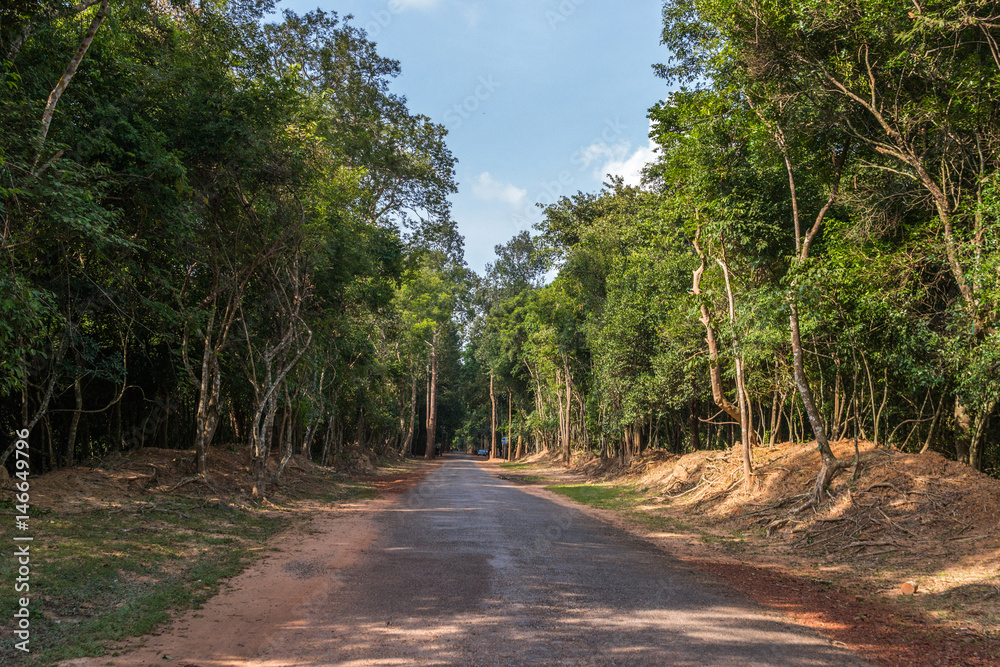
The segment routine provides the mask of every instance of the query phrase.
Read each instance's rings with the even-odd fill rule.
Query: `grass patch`
[[[531,464],[525,463],[509,462],[499,463],[499,467],[506,470],[523,470],[531,467]]]
[[[519,480],[529,483],[546,483],[550,480],[542,476],[527,474],[529,475],[519,475],[517,476]]]
[[[549,483],[549,479],[541,476],[528,474],[515,474],[511,475],[500,475],[499,478],[510,482],[525,484],[540,484]]]
[[[577,502],[599,508],[618,511],[628,518],[653,531],[660,532],[697,532],[692,526],[677,518],[662,515],[641,506],[648,499],[647,490],[631,485],[597,484],[578,484],[576,485],[550,485],[547,489],[568,497]]]
[[[9,638],[0,643],[0,664],[51,665],[67,659],[105,655],[116,642],[151,632],[176,609],[197,608],[216,593],[221,582],[242,572],[265,548],[265,542],[292,521],[291,504],[269,509],[187,498],[150,496],[142,500],[128,500],[118,507],[78,512],[32,512],[31,583],[31,653],[27,656],[14,648]],[[373,484],[341,481],[322,490],[310,489],[295,496],[330,503],[376,496]],[[16,559],[4,558],[0,560],[0,581],[14,582]],[[0,596],[0,615],[10,619],[16,608],[13,594]],[[0,502],[0,514],[13,514],[12,502]]]
[[[296,494],[297,499],[308,500],[313,500],[329,504],[358,500],[368,500],[378,497],[378,492],[374,484],[367,482],[361,482],[350,480],[340,480],[334,485],[330,485],[314,491],[303,491]]]
[[[573,485],[549,485],[547,489],[566,496],[575,501],[601,509],[624,510],[630,510],[635,508],[643,498],[635,487],[626,485],[607,485],[575,484]]]

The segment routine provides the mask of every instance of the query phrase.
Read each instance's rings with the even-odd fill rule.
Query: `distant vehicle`
[[[481,449],[477,452],[479,456],[484,456],[482,457],[488,456],[488,451],[485,449]]]

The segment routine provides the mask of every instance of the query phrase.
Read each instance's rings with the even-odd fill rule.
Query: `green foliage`
[[[153,444],[185,448],[212,430],[193,418],[198,409],[221,421],[215,438],[246,443],[266,397],[277,396],[279,416],[296,426],[275,440],[333,458],[354,440],[362,449],[398,447],[400,402],[409,401],[407,373],[423,370],[402,360],[403,353],[421,358],[425,351],[402,341],[404,314],[424,310],[449,327],[447,362],[457,366],[458,333],[450,320],[460,320],[465,297],[450,286],[467,278],[447,196],[455,191],[454,164],[443,127],[415,114],[388,88],[401,65],[380,55],[361,30],[331,11],[267,17],[268,3],[154,3],[138,0],[114,5],[55,110],[46,139],[38,140],[42,109],[96,10],[55,3],[5,5],[0,12],[0,77],[0,216],[4,228],[0,339],[0,419],[10,428],[36,423],[55,444],[49,453],[40,435],[32,441],[36,471],[119,449]],[[447,257],[437,285],[450,295],[434,305],[424,303],[418,267],[431,252]],[[73,446],[68,442],[78,383],[84,396]]]
[[[480,290],[482,304],[469,338],[481,368],[468,433],[489,430],[485,377],[516,396],[517,422],[539,450],[569,438],[575,448],[627,459],[644,447],[730,446],[739,434],[713,403],[738,403],[736,363],[744,367],[745,397],[758,439],[807,439],[800,387],[792,382],[791,315],[798,321],[806,382],[826,431],[836,437],[852,434],[916,451],[927,445],[985,469],[995,469],[999,395],[996,326],[1000,311],[998,221],[997,67],[1000,36],[985,4],[936,2],[917,6],[896,0],[784,3],[761,0],[738,6],[729,0],[666,0],[663,39],[672,59],[656,71],[678,88],[649,111],[659,151],[641,190],[614,181],[599,193],[579,193],[549,206],[534,238],[522,234],[503,247]],[[558,274],[546,285],[506,278],[518,274],[540,250],[553,261]],[[717,368],[721,397],[709,390],[709,368]],[[712,361],[704,339],[710,330],[718,345]]]

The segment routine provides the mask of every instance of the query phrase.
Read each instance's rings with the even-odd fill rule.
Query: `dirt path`
[[[342,586],[327,588],[301,607],[302,617],[283,626],[257,656],[243,663],[246,667],[407,664],[741,665],[863,665],[856,657],[776,613],[767,611],[650,545],[570,507],[524,492],[523,488],[496,479],[471,460],[455,457],[380,512],[375,520],[379,532],[364,556],[338,573]],[[219,663],[191,662],[199,667]]]
[[[573,508],[541,497],[495,478],[470,460],[453,459],[432,471],[417,487],[376,500],[320,511],[307,528],[283,534],[274,553],[231,582],[229,588],[196,612],[185,613],[159,635],[145,638],[140,648],[122,656],[72,661],[66,665],[183,665],[187,667],[269,667],[389,664],[563,664],[862,665],[855,657],[807,630],[757,606],[659,550]]]
[[[199,610],[179,617],[160,633],[120,647],[119,656],[70,661],[63,665],[181,665],[185,667],[288,667],[389,664],[493,664],[864,665],[847,647],[882,665],[936,664],[918,659],[922,654],[974,659],[939,664],[993,665],[970,652],[922,644],[921,637],[898,632],[905,625],[888,610],[875,610],[815,584],[734,562],[686,536],[638,530],[613,512],[583,507],[549,491],[495,479],[505,472],[494,464],[455,457],[423,468],[430,476],[418,484],[421,474],[373,480],[384,495],[377,500],[317,509],[313,521],[280,536],[267,547],[274,550]],[[857,613],[877,615],[857,622]]]

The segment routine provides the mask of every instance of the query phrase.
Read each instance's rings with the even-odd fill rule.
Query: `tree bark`
[[[511,454],[512,442],[511,436],[512,416],[512,408],[511,393],[508,391],[508,408],[507,443],[505,447],[505,456],[508,461],[512,458]]]
[[[565,372],[565,385],[566,393],[565,422],[563,431],[562,450],[562,460],[565,465],[569,465],[571,460],[570,425],[570,413],[572,402],[572,384],[568,361],[564,356],[563,360]]]
[[[700,305],[700,321],[706,330],[706,340],[709,351],[709,359],[710,381],[713,399],[717,406],[727,413],[730,417],[738,422],[742,423],[740,412],[737,406],[731,403],[725,395],[722,386],[721,368],[719,364],[719,349],[710,312],[707,305],[703,301]],[[701,281],[707,264],[707,260],[699,245],[700,227],[694,241],[694,246],[701,261],[699,268],[695,270],[693,275],[692,292],[695,296],[701,296]]]
[[[437,403],[436,399],[438,372],[438,356],[437,352],[438,344],[438,329],[436,325],[432,333],[431,355],[431,364],[430,387],[428,402],[429,407],[427,425],[427,449],[425,453],[425,459],[430,460],[435,457],[437,410]]]
[[[955,400],[954,416],[954,420],[956,428],[955,447],[957,459],[962,462],[969,463],[969,459],[971,448],[972,422],[967,407],[957,396]]]
[[[700,422],[698,414],[699,403],[697,399],[692,399],[689,404],[689,416],[688,420],[689,434],[689,446],[692,452],[697,451],[701,449],[700,440]]]
[[[797,307],[794,301],[790,305],[790,314],[789,318],[793,359],[793,377],[816,440],[821,459],[821,468],[814,485],[813,498],[814,502],[821,502],[825,497],[827,488],[840,469],[847,467],[847,462],[838,460],[830,447],[826,434],[824,420],[815,405],[807,378],[805,373]]]
[[[494,375],[491,370],[490,377],[490,391],[491,413],[491,431],[490,440],[491,444],[490,451],[490,458],[493,459],[497,458],[497,451],[496,434],[497,430],[496,413],[496,399],[494,389]]]
[[[403,455],[410,453],[415,432],[416,403],[417,395],[417,380],[415,374],[411,378],[411,387],[410,410],[409,424],[403,446]]]
[[[935,433],[945,401],[945,397],[942,397],[936,409],[930,425],[928,433],[920,454],[926,453],[931,447]]]
[[[72,467],[75,462],[75,451],[76,439],[82,411],[83,398],[82,391],[82,382],[81,377],[78,373],[74,381],[74,385],[75,409],[72,415],[70,426],[68,432],[64,458],[66,467]]]
[[[97,32],[108,13],[109,0],[102,0],[98,10],[77,50],[66,69],[49,96],[43,113],[35,160],[36,167],[41,149],[47,137],[53,115],[59,100],[71,81],[88,50]]]

